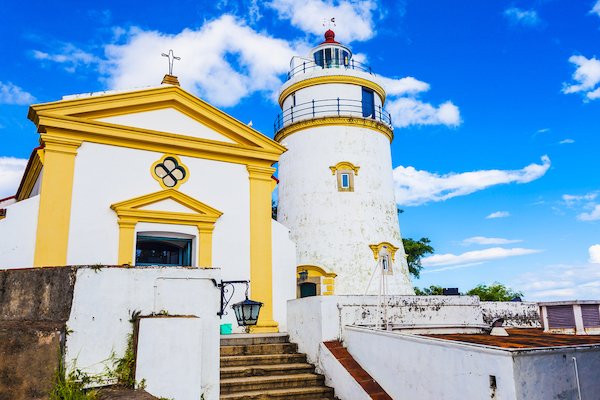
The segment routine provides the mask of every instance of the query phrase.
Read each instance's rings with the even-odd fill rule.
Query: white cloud
[[[577,83],[569,84],[563,84],[562,92],[566,94],[575,93],[580,93],[585,94],[586,101],[592,100],[600,98],[600,87],[596,87],[600,81],[600,61],[594,57],[589,59],[581,55],[575,56],[576,55],[569,57],[569,61],[577,66],[575,71],[572,76],[573,80]]]
[[[329,28],[323,26],[323,19],[335,18],[336,27],[331,27],[336,33],[336,40],[347,44],[353,41],[365,41],[375,36],[374,17],[374,12],[378,7],[377,1],[367,0],[341,1],[305,0],[301,1],[293,0],[272,0],[267,4],[278,13],[279,18],[289,20],[292,25],[305,32],[321,36]]]
[[[570,265],[563,264],[546,266],[535,272],[523,274],[517,278],[512,286],[524,291],[527,298],[534,301],[551,300],[582,299],[596,299],[600,297],[600,268],[599,264],[589,263],[588,264]]]
[[[462,244],[467,245],[475,244],[478,245],[501,245],[522,242],[522,240],[511,239],[499,238],[479,236],[475,236],[473,237],[467,238],[462,241]]]
[[[444,125],[454,127],[460,125],[461,121],[459,108],[449,101],[448,101],[437,107],[414,98],[402,97],[403,98],[391,99],[387,102],[387,111],[390,112],[394,126],[400,128],[412,125]]]
[[[600,16],[600,0],[598,0],[590,11],[590,13],[594,13]]]
[[[0,104],[8,104],[23,105],[27,105],[35,101],[35,97],[18,86],[17,86],[10,82],[3,83],[5,82],[0,81]]]
[[[543,164],[531,164],[519,170],[484,170],[460,173],[450,173],[442,175],[422,170],[418,170],[411,166],[406,167],[402,166],[396,167],[393,172],[395,187],[396,200],[399,205],[418,205],[433,201],[443,201],[455,197],[469,194],[495,185],[513,183],[527,183],[542,177],[550,167],[551,162],[548,156],[544,155],[541,159]]]
[[[566,194],[562,195],[562,199],[567,206],[571,207],[583,201],[592,201],[597,198],[598,192],[590,192],[583,195],[574,195]]]
[[[595,204],[590,212],[586,213],[587,212],[581,213],[577,216],[577,220],[584,221],[593,221],[600,220],[600,204]]]
[[[103,69],[109,87],[113,89],[125,89],[138,86],[157,85],[166,71],[167,63],[166,59],[161,59],[160,54],[170,49],[183,59],[174,66],[174,74],[178,76],[182,86],[218,106],[233,106],[243,98],[256,92],[265,91],[271,96],[279,89],[281,82],[278,76],[289,70],[289,60],[299,51],[286,41],[274,38],[254,30],[230,15],[224,15],[218,19],[210,21],[197,30],[186,29],[174,35],[136,29],[129,32],[126,43],[121,45],[108,45],[105,52],[108,60]]]
[[[388,96],[397,96],[411,94],[415,94],[428,91],[430,87],[428,83],[418,80],[412,77],[406,77],[398,79],[389,78],[381,76],[377,76],[379,80],[385,89]]]
[[[537,129],[536,133],[541,134],[549,132],[551,130],[548,128],[543,128],[538,130]]]
[[[11,157],[0,157],[0,198],[4,198],[10,196],[15,195],[23,173],[28,161],[27,159],[22,159]]]
[[[493,219],[509,217],[511,215],[510,212],[506,211],[496,211],[486,216],[485,219]]]
[[[98,57],[77,47],[71,43],[61,43],[60,45],[52,47],[57,47],[57,51],[52,54],[38,50],[33,50],[33,57],[42,61],[51,61],[62,65],[67,72],[74,73],[81,67],[97,67],[103,61]]]
[[[504,15],[511,23],[526,26],[535,26],[540,25],[541,21],[536,11],[534,10],[524,10],[516,7],[512,7],[504,10]]]
[[[590,246],[588,250],[589,254],[589,263],[596,264],[600,264],[600,244],[597,244]]]
[[[476,263],[500,259],[517,256],[532,254],[541,252],[542,250],[522,248],[509,248],[495,247],[486,249],[471,251],[456,255],[451,253],[445,254],[438,254],[423,258],[422,261],[422,265],[426,267],[432,267]]]
[[[559,142],[559,144],[571,144],[575,143],[575,140],[567,138],[568,139],[564,139]]]

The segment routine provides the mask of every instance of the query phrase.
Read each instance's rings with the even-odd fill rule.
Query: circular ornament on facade
[[[187,180],[189,174],[186,166],[184,166],[179,158],[173,155],[166,155],[152,165],[151,171],[153,178],[157,180],[164,189],[175,189]]]

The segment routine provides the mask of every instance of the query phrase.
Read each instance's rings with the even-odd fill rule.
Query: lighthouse
[[[274,122],[275,140],[289,149],[280,158],[278,171],[279,187],[277,220],[290,229],[291,238],[297,245],[298,295],[363,294],[369,285],[369,293],[377,293],[378,285],[368,283],[376,273],[384,274],[388,294],[413,294],[400,232],[392,173],[391,145],[394,135],[390,114],[385,111],[385,90],[370,67],[354,60],[351,49],[335,40],[335,33],[329,29],[325,34],[325,41],[313,48],[308,57],[292,57],[287,81],[282,86],[278,100],[282,110]]]

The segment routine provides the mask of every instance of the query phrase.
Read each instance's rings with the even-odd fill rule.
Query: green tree
[[[515,291],[498,282],[494,282],[494,283],[488,286],[484,284],[480,284],[466,293],[468,295],[478,295],[481,301],[509,301],[517,297],[522,297],[523,293],[519,291]]]
[[[410,274],[416,278],[420,278],[420,272],[422,269],[421,261],[422,257],[428,254],[432,254],[434,252],[434,248],[430,244],[430,240],[424,237],[418,240],[414,240],[410,238],[406,238],[402,239],[405,252],[407,256],[407,261]]]
[[[443,293],[443,288],[440,286],[435,285],[431,285],[429,288],[425,288],[421,289],[417,287],[414,287],[415,293],[415,295],[421,296],[436,295],[442,295]]]

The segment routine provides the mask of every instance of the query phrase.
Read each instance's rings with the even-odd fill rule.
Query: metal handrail
[[[290,63],[290,64],[294,64],[294,60],[298,59],[302,60],[302,63],[295,66],[294,67],[290,66],[290,70],[287,75],[287,80],[291,79],[294,76],[301,73],[305,73],[309,72],[313,70],[336,69],[348,69],[357,70],[361,71],[366,72],[372,75],[373,72],[370,66],[351,59],[346,63],[339,63],[331,62],[322,66],[317,64],[312,60],[299,57],[294,57]]]
[[[372,115],[365,116],[363,112],[363,105],[361,100],[345,99],[336,98],[334,99],[328,99],[314,100],[292,106],[277,115],[274,124],[274,129],[275,133],[288,125],[298,121],[305,120],[317,117],[334,116],[339,116],[356,117],[364,119],[372,119],[383,123],[392,128],[392,122],[391,114],[385,110],[379,105],[375,106]]]

